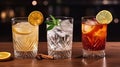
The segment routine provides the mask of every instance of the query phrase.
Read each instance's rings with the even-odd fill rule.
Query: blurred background
[[[44,22],[47,16],[48,17],[51,14],[55,16],[69,16],[74,18],[74,27],[73,40],[74,42],[81,41],[81,17],[84,16],[94,16],[100,11],[104,9],[108,10],[112,13],[114,18],[113,19],[112,24],[111,22],[108,26],[108,30],[107,41],[120,41],[120,1],[118,0],[0,0],[0,42],[12,41],[11,21],[11,18],[14,17],[27,17],[31,11],[38,10],[42,12],[45,18],[44,17]],[[43,41],[42,42],[46,41],[46,24],[44,23],[39,27],[39,41]]]

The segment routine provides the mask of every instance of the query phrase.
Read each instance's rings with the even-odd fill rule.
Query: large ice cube
[[[71,20],[65,20],[61,21],[61,28],[66,32],[72,32],[73,24],[69,21]]]
[[[99,23],[95,20],[90,20],[88,19],[85,23],[85,24],[92,25],[97,25]]]
[[[54,37],[55,34],[54,29],[53,30],[49,30],[47,33],[48,36],[50,37]]]
[[[56,26],[54,29],[54,32],[60,36],[63,37],[66,35],[66,32],[63,31],[60,26]]]
[[[55,26],[53,29],[48,31],[47,34],[51,37],[52,36],[53,38],[56,34],[57,35],[61,37],[64,37],[66,34],[61,28],[60,26]]]
[[[18,23],[14,25],[12,25],[16,28],[26,29],[29,30],[30,28],[30,30],[34,28],[34,26],[33,26],[28,22],[21,22],[19,23]]]

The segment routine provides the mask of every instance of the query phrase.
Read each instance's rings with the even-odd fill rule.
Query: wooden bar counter
[[[106,57],[103,58],[89,59],[82,58],[82,46],[81,42],[75,42],[73,43],[72,54],[72,58],[70,59],[66,59],[52,60],[42,59],[44,60],[28,59],[14,59],[10,61],[2,62],[0,62],[0,67],[120,67],[120,42],[107,42],[106,47]],[[0,45],[0,51],[7,51],[12,53],[12,57],[14,57],[13,50],[13,46],[12,42],[1,42]],[[47,43],[45,42],[40,42],[39,45],[39,53],[47,54]]]

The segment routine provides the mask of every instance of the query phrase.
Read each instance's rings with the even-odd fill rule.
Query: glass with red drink
[[[83,52],[83,57],[104,57],[105,55],[105,46],[106,42],[107,30],[107,24],[99,24],[95,17],[92,17],[88,16],[86,17],[82,17],[82,38]]]

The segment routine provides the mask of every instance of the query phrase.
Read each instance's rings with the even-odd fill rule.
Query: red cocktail
[[[106,39],[107,33],[107,24],[99,24],[95,17],[82,17],[82,39],[83,51],[83,55],[84,57],[91,56],[98,56],[102,57],[105,56],[104,50],[105,48]]]

